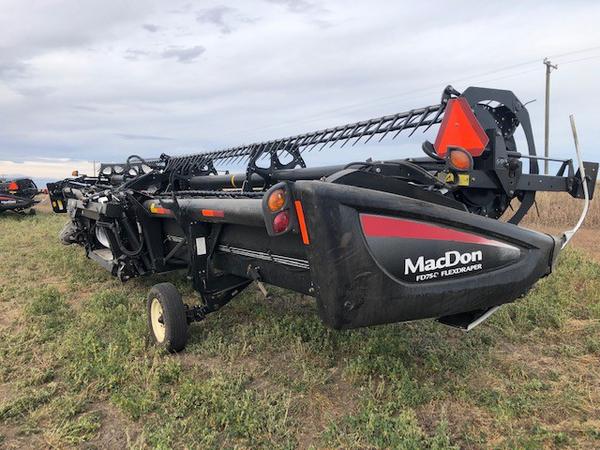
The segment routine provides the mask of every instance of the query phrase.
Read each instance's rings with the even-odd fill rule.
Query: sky
[[[92,172],[92,161],[124,161],[131,153],[147,157],[193,153],[285,136],[438,103],[443,88],[449,83],[460,91],[472,85],[510,89],[529,106],[538,152],[543,151],[545,68],[543,58],[549,56],[559,69],[552,72],[550,155],[573,157],[573,147],[568,115],[574,112],[585,159],[600,161],[597,109],[600,102],[600,26],[600,1],[493,1],[415,2],[319,0],[170,1],[146,0],[0,0],[0,175],[28,175],[41,182],[67,177],[73,169]],[[421,142],[432,135],[415,134],[376,146],[362,146],[310,153],[306,158],[309,164],[327,164],[375,158],[397,158],[420,155]]]

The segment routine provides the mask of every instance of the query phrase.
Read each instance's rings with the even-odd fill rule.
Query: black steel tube
[[[197,190],[209,190],[233,188],[241,188],[246,178],[246,174],[242,173],[236,174],[217,175],[199,176],[190,177],[190,188]],[[252,180],[253,186],[258,187],[262,186],[264,184],[264,180],[258,175],[253,173]]]
[[[259,227],[265,226],[262,208],[262,199],[227,199],[227,201],[217,198],[179,198],[177,203],[182,214],[199,221],[217,223],[228,223]],[[144,205],[148,211],[152,212],[151,205],[159,206],[175,212],[176,208],[172,199],[147,200]]]
[[[306,168],[287,169],[274,171],[271,177],[273,181],[290,181],[319,179],[330,175],[344,169],[345,165],[337,165],[333,166],[329,166]],[[237,174],[198,176],[190,178],[190,187],[193,189],[202,190],[236,188],[241,188],[246,178],[246,174],[242,173]],[[264,185],[264,180],[257,174],[253,174],[251,179],[253,187],[260,187]]]
[[[276,170],[270,175],[273,182],[285,181],[316,180],[333,175],[335,173],[345,169],[348,164],[325,166]],[[197,190],[208,190],[241,188],[246,178],[246,174],[242,173],[237,174],[198,176],[190,177],[190,188]],[[422,158],[412,158],[407,160],[422,167],[426,170],[439,170],[440,162],[427,157]],[[251,179],[253,187],[258,188],[264,186],[264,181],[258,174],[253,174]],[[404,159],[396,159],[398,160],[383,161],[383,163],[398,163],[408,161]],[[372,163],[378,163],[378,160]]]

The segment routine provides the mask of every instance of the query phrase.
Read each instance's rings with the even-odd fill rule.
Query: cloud
[[[0,61],[0,80],[8,81],[18,79],[25,78],[27,70],[27,65],[20,61]]]
[[[238,24],[246,24],[258,22],[258,19],[247,16],[243,14],[238,10],[227,6],[216,6],[216,7],[204,9],[197,12],[196,17],[196,22],[203,24],[208,24],[216,26],[222,34],[229,34],[236,30]]]
[[[172,138],[160,136],[147,135],[139,134],[117,133],[115,133],[115,135],[127,140],[145,140],[164,141],[173,140]]]
[[[154,33],[160,30],[160,27],[156,25],[152,24],[144,24],[143,23],[142,28],[152,33]]]
[[[131,61],[137,61],[141,59],[150,55],[149,52],[143,50],[135,49],[127,49],[125,52],[124,58]]]
[[[226,19],[229,16],[235,11],[234,9],[226,6],[218,6],[213,8],[203,10],[197,13],[196,20],[200,23],[206,23],[215,25],[219,29],[221,33],[228,34],[232,32],[232,27]]]
[[[327,28],[333,25],[332,23],[324,18],[330,13],[328,9],[322,6],[322,3],[315,3],[305,0],[265,0],[269,3],[279,5],[285,7],[290,12],[296,14],[301,15],[311,23],[321,28]]]
[[[284,6],[289,10],[296,13],[304,13],[312,11],[316,9],[320,9],[320,7],[314,3],[304,0],[266,0],[267,2]]]
[[[14,90],[23,96],[30,97],[38,98],[45,97],[51,95],[56,92],[56,88],[51,87],[47,86],[30,86],[26,87],[18,87]]]
[[[183,63],[188,63],[193,61],[203,54],[207,50],[202,46],[196,46],[185,48],[172,46],[162,52],[161,56],[165,59],[175,58],[178,62]]]
[[[100,110],[101,109],[90,106],[82,105],[72,105],[71,108],[76,110],[88,112],[100,112]]]

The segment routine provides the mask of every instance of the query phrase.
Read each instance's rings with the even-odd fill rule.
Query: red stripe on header
[[[384,237],[414,239],[437,240],[449,241],[487,245],[501,247],[513,247],[508,244],[473,234],[421,222],[382,216],[365,214],[360,214],[361,225],[366,236],[371,237]]]

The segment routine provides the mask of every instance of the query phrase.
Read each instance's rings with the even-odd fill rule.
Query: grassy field
[[[0,448],[393,448],[600,448],[600,266],[575,248],[564,253],[554,276],[541,281],[527,297],[503,308],[490,320],[467,335],[429,320],[342,332],[329,330],[319,322],[312,299],[278,289],[268,301],[253,288],[202,323],[192,326],[189,348],[180,355],[165,355],[149,344],[144,317],[146,292],[152,284],[169,278],[134,280],[122,285],[84,257],[80,248],[60,246],[56,236],[66,217],[41,213],[33,217],[0,216]],[[189,299],[193,296],[187,284],[172,277]]]

